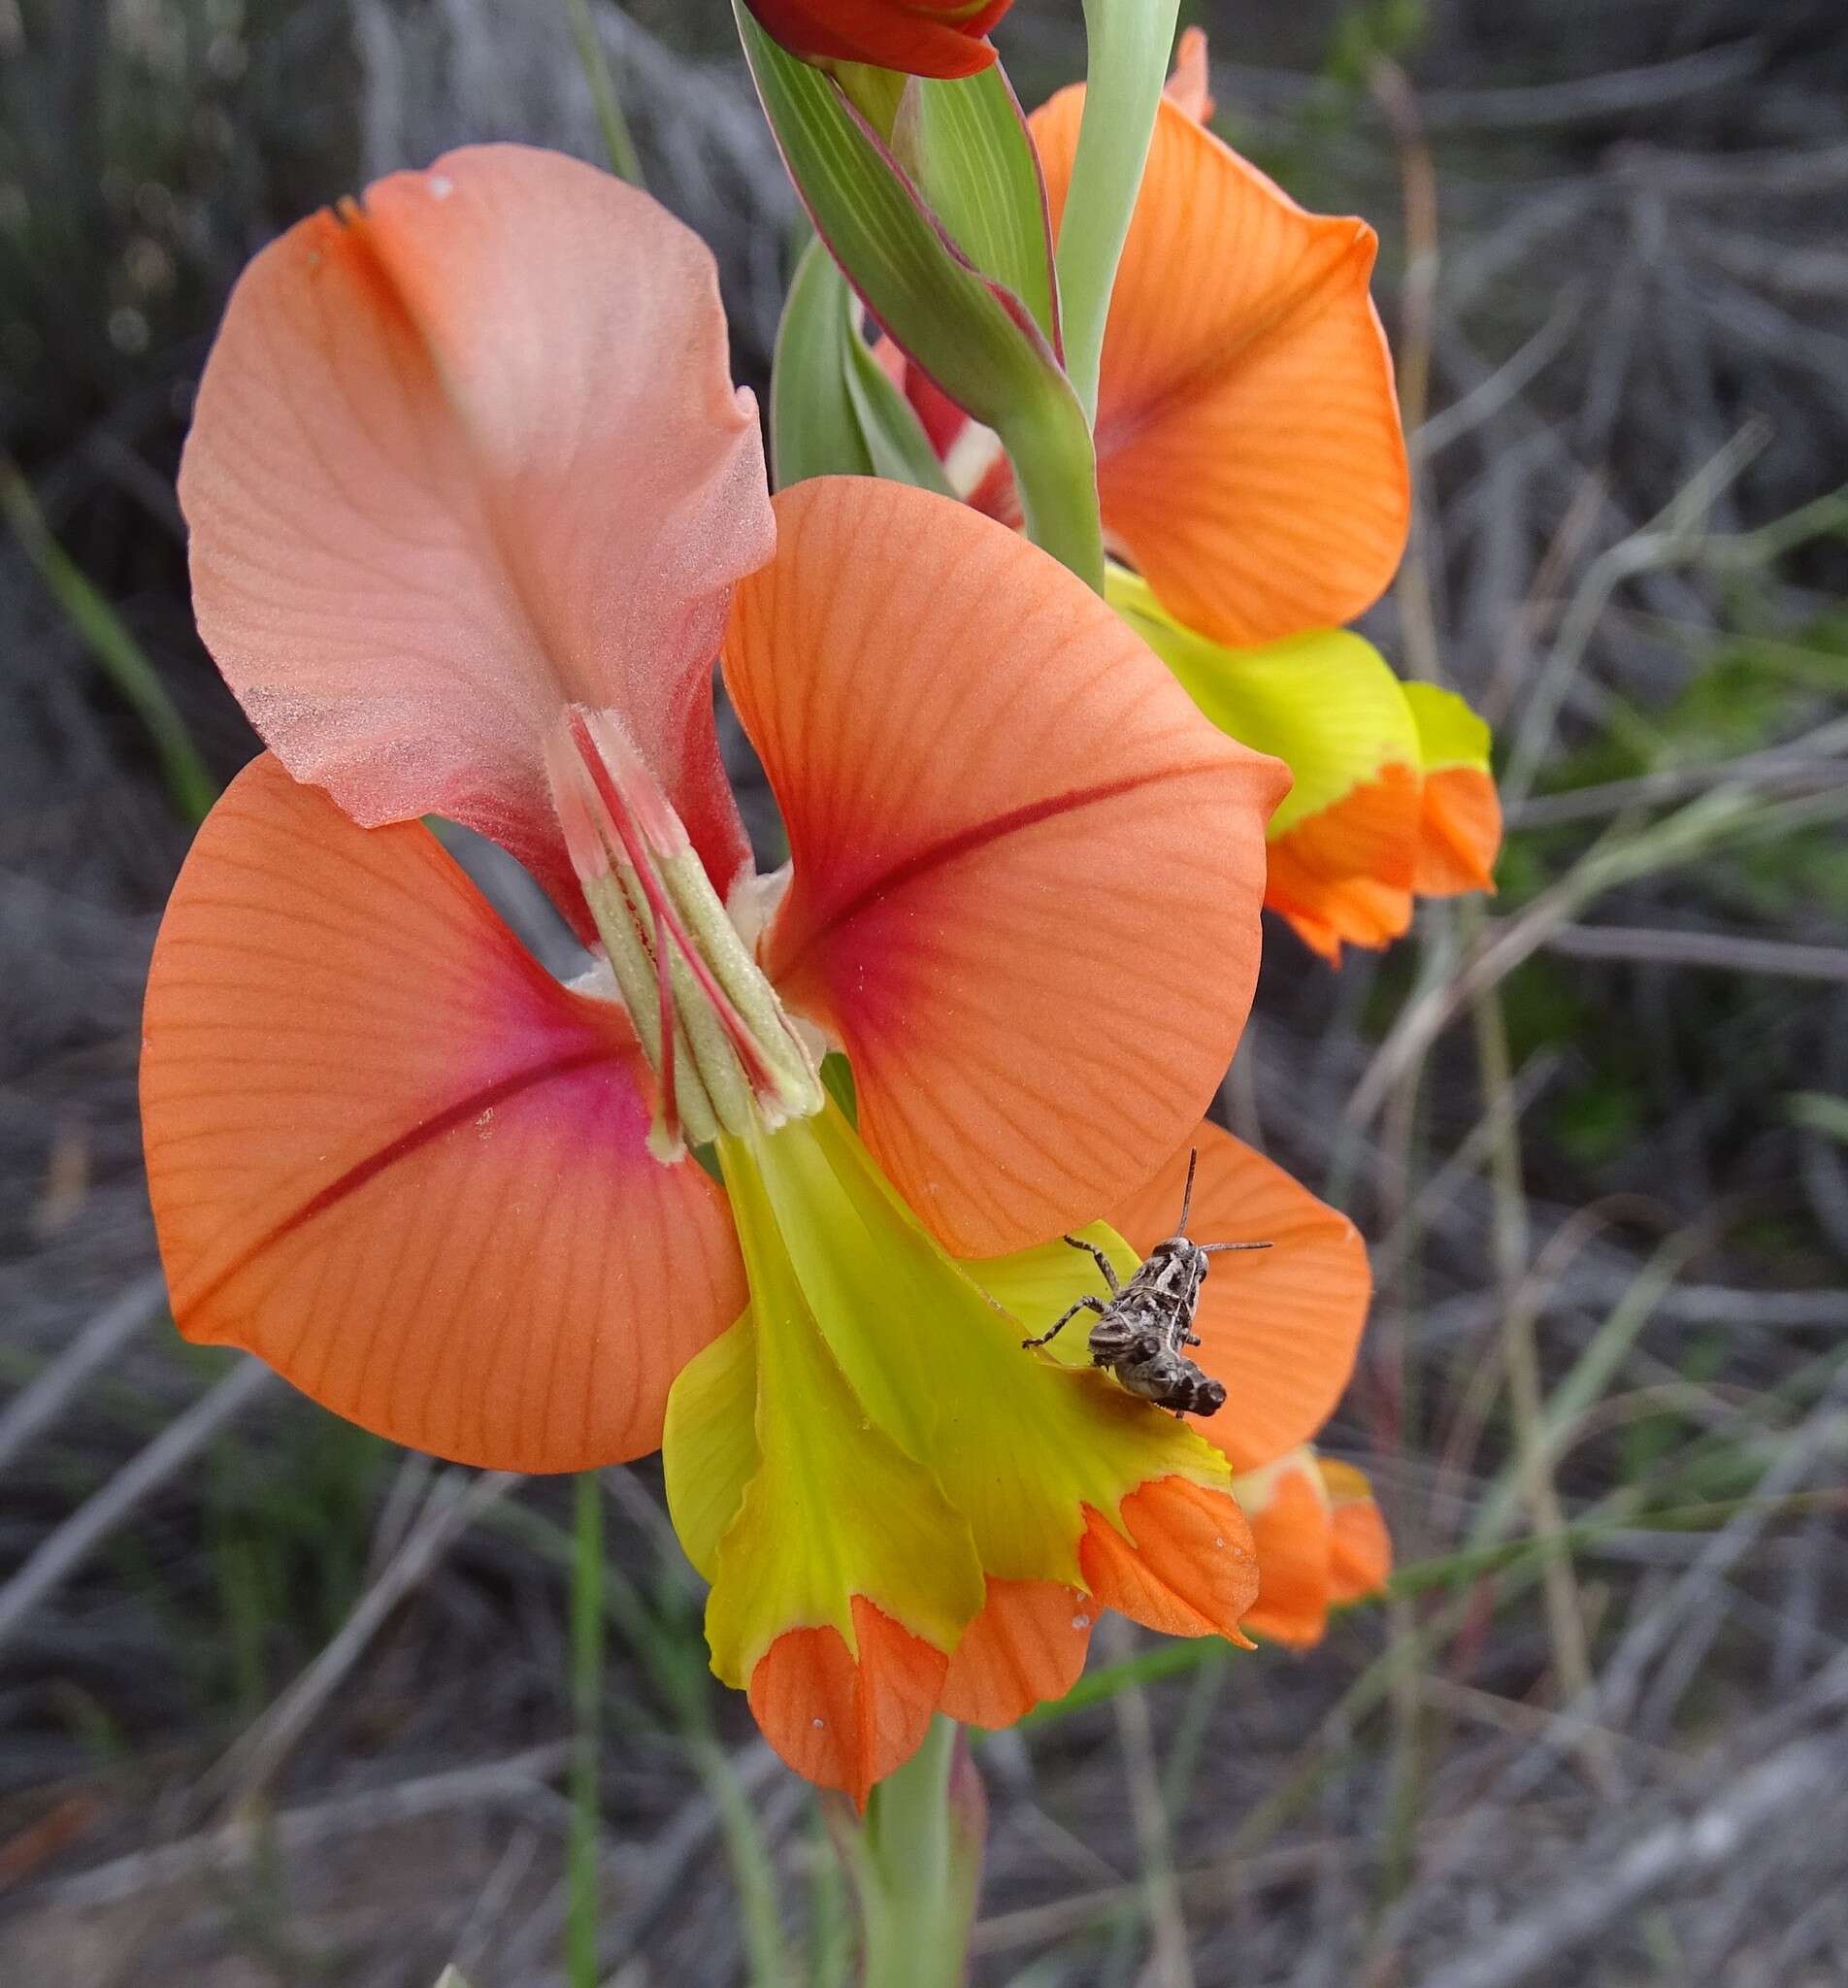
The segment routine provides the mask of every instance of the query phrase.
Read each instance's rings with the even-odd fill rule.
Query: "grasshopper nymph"
[[[1043,1334],[1021,1342],[1027,1349],[1045,1345],[1081,1310],[1097,1314],[1088,1344],[1093,1365],[1107,1370],[1130,1392],[1176,1414],[1212,1415],[1226,1401],[1225,1385],[1204,1374],[1183,1349],[1202,1343],[1192,1327],[1211,1253],[1269,1248],[1270,1242],[1195,1243],[1186,1236],[1198,1153],[1191,1152],[1177,1233],[1157,1243],[1127,1283],[1121,1281],[1104,1252],[1091,1242],[1068,1233],[1062,1240],[1094,1257],[1109,1290],[1108,1300],[1088,1294],[1078,1299]]]

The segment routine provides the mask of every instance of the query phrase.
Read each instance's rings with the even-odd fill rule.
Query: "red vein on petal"
[[[231,1280],[270,1247],[346,1199],[381,1173],[466,1121],[525,1091],[591,1066],[611,1061],[607,1049],[578,1050],[532,1067],[485,1086],[430,1116],[355,1164],[282,1219],[240,1254],[201,1291],[189,1298],[183,1308],[188,1313],[208,1304]]]
[[[1067,792],[992,816],[920,849],[860,887],[851,897],[815,919],[800,944],[779,962],[779,973],[791,972],[828,932],[848,923],[869,907],[931,872],[1005,837],[1054,818],[1113,800],[1162,782],[1225,773],[1223,764],[1204,763],[1186,767],[1163,769]]]

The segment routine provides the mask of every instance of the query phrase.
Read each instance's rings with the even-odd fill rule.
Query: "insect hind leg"
[[[1068,1233],[1061,1238],[1068,1245],[1091,1255],[1103,1276],[1112,1297],[1120,1295],[1122,1287],[1112,1265],[1101,1247],[1085,1239]]]
[[[1021,1342],[1023,1349],[1040,1348],[1053,1340],[1077,1313],[1084,1310],[1092,1311],[1101,1317],[1106,1314],[1108,1308],[1104,1300],[1087,1294],[1076,1301],[1042,1335],[1025,1340]]]

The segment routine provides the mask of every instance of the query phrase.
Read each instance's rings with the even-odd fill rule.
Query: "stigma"
[[[571,706],[546,742],[546,764],[552,796],[572,864],[656,1086],[648,1149],[663,1165],[680,1161],[689,1146],[768,1131],[820,1111],[824,1096],[812,1059],[730,917],[661,784],[611,712]]]

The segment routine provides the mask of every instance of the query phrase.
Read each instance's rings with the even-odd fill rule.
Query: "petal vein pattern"
[[[363,826],[441,812],[498,840],[539,875],[581,931],[584,922],[544,788],[541,742],[567,703],[614,708],[664,783],[719,888],[730,886],[747,852],[713,741],[709,674],[731,582],[768,557],[774,537],[753,402],[731,386],[714,269],[703,244],[644,194],[565,156],[503,145],[461,150],[299,224],[256,257],[237,285],[204,377],[181,478],[201,634],[260,732],[295,777],[322,786]]]
[[[724,1196],[695,1165],[663,1168],[647,1155],[644,1070],[625,1016],[550,981],[421,825],[364,831],[264,755],[242,774],[206,823],[182,873],[154,951],[145,1021],[142,1090],[150,1189],[178,1324],[188,1337],[244,1345],[330,1408],[394,1440],[465,1462],[535,1472],[585,1468],[654,1448],[674,1373],[742,1309],[745,1292]]]
[[[778,496],[778,559],[740,586],[722,652],[727,684],[772,781],[789,835],[795,876],[760,951],[782,995],[842,1041],[855,1070],[864,1137],[894,1184],[954,1254],[996,1255],[1092,1217],[1146,1176],[1204,1109],[1238,1038],[1256,977],[1264,822],[1284,789],[1277,763],[1243,749],[1207,725],[1152,652],[1064,569],[994,522],[946,499],[895,485],[824,478]],[[1209,971],[1175,970],[1175,935]]]

